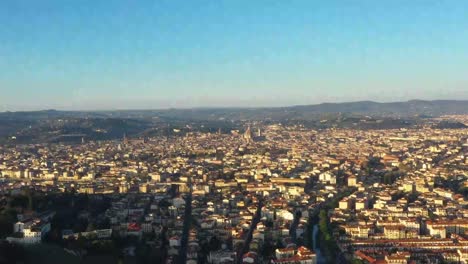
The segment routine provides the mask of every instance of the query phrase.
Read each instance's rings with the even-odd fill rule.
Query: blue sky
[[[111,109],[222,106],[275,106],[361,100],[394,101],[413,99],[468,99],[468,1],[396,0],[344,0],[339,1],[291,0],[195,0],[133,1],[41,0],[0,0],[0,110],[61,109]]]

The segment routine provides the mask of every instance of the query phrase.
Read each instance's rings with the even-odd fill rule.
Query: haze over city
[[[468,19],[466,12],[468,5],[465,1],[345,1],[192,1],[45,1],[3,1],[0,5],[0,111],[54,109],[73,110],[178,108],[239,106],[244,107],[275,106],[368,100],[384,102],[417,99],[467,99]]]

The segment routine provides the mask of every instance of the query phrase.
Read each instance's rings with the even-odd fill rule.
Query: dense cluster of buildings
[[[328,202],[339,196],[337,207],[327,211],[330,223],[336,225],[333,236],[342,252],[350,259],[357,258],[369,263],[421,263],[431,257],[446,261],[468,261],[468,202],[463,195],[443,183],[466,179],[467,175],[468,132],[462,129],[409,129],[369,130],[331,129],[316,131],[299,126],[265,125],[251,124],[242,135],[236,131],[230,134],[192,132],[183,136],[96,142],[86,142],[76,145],[52,144],[20,145],[14,148],[0,147],[0,192],[9,193],[26,188],[47,192],[74,192],[91,195],[111,197],[111,206],[98,217],[109,219],[109,229],[95,231],[92,235],[145,238],[149,236],[153,246],[165,251],[167,263],[176,263],[182,256],[187,263],[197,263],[201,258],[208,263],[321,263],[325,259],[311,241],[317,237],[312,234],[311,217]],[[15,224],[15,232],[22,233],[33,242],[38,242],[36,230],[48,231],[42,225],[48,221],[37,216],[36,220],[22,221]],[[353,190],[352,195],[340,197],[341,192]],[[74,236],[69,231],[64,237]]]

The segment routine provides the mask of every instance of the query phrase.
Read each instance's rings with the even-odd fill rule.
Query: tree
[[[364,264],[364,261],[360,259],[354,258],[351,262],[351,264]]]
[[[465,198],[468,198],[468,187],[462,186],[458,189],[458,193],[462,194]]]
[[[17,244],[13,244],[5,242],[0,242],[0,263],[21,263],[24,261],[24,257],[25,255],[23,246]]]
[[[367,166],[373,169],[377,168],[383,165],[381,162],[379,157],[370,157],[368,161]]]
[[[12,209],[4,209],[0,214],[0,237],[4,237],[11,234],[13,231],[13,226],[17,219],[16,216],[16,211]]]
[[[321,236],[324,243],[321,243],[320,246],[324,254],[327,258],[328,263],[334,263],[335,261],[336,253],[339,252],[339,249],[331,233],[331,228],[329,224],[329,221],[327,211],[322,209],[319,213],[319,223],[318,223]]]
[[[13,224],[3,216],[0,216],[0,237],[4,237],[12,233],[13,231]]]
[[[215,236],[214,236],[210,239],[209,244],[209,251],[216,251],[220,249],[221,241]]]
[[[9,203],[9,207],[16,207],[27,208],[28,206],[28,197],[25,195],[17,195],[12,197]]]
[[[92,221],[88,223],[86,230],[86,232],[90,232],[91,231],[96,230],[96,228],[93,222]]]
[[[328,216],[326,211],[322,209],[319,214],[319,229],[325,241],[329,241],[331,240],[331,236],[328,227]]]

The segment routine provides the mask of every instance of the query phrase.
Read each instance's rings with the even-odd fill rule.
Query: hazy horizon
[[[179,110],[204,109],[261,109],[289,107],[305,106],[309,106],[327,104],[339,104],[358,103],[369,102],[381,104],[392,103],[401,103],[415,101],[425,101],[430,102],[441,101],[468,102],[468,99],[436,99],[432,100],[420,99],[413,98],[413,99],[397,101],[386,101],[366,100],[344,101],[327,101],[315,103],[305,104],[294,104],[286,105],[264,106],[260,105],[256,106],[220,106],[208,106],[168,107],[157,107],[135,108],[107,108],[85,109],[52,108],[48,108],[9,110],[0,111],[0,113],[9,112],[19,112],[52,111],[61,111],[84,112],[95,112],[118,111],[138,111]]]

